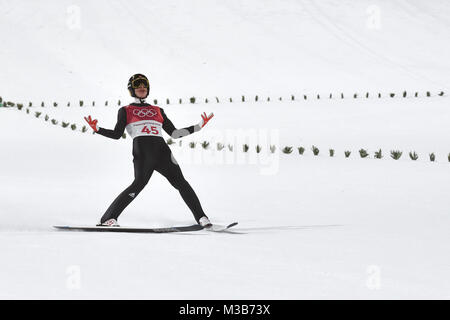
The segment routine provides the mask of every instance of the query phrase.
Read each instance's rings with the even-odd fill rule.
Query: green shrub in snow
[[[314,156],[317,156],[318,155],[320,151],[317,147],[313,145],[311,149],[313,152]]]
[[[409,157],[412,158],[410,159],[414,161],[418,160],[418,156],[416,152],[414,150],[413,152],[409,152]]]
[[[303,147],[299,147],[297,148],[300,155],[303,155],[305,150],[305,148]]]
[[[208,149],[208,148],[210,144],[209,142],[205,141],[203,141],[201,145],[202,145],[203,149]]]
[[[432,154],[429,154],[430,160],[432,162],[434,162],[436,157],[434,153],[430,153]]]
[[[382,151],[380,148],[379,150],[375,152],[375,158],[377,159],[381,159],[383,157],[382,152]]]
[[[361,158],[365,158],[369,156],[368,152],[366,152],[368,151],[364,149],[360,149],[359,152]]]
[[[391,157],[395,160],[401,159],[400,158],[402,154],[402,152],[398,150],[395,150],[391,151]]]

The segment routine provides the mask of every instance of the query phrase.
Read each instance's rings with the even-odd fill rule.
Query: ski
[[[63,231],[70,231],[93,232],[112,232],[135,233],[166,233],[183,232],[187,232],[205,230],[215,232],[223,232],[233,227],[239,223],[234,222],[228,225],[215,225],[214,223],[212,227],[205,228],[197,224],[193,225],[185,226],[172,227],[150,228],[124,227],[92,226],[66,226],[62,225],[52,226],[56,229]]]
[[[123,227],[118,227],[96,226],[54,226],[54,228],[64,231],[71,231],[94,232],[112,232],[135,233],[168,233],[181,232],[198,231],[203,229],[203,227],[197,224],[194,225],[186,226],[171,227],[151,228]]]
[[[226,231],[231,228],[237,225],[239,223],[237,222],[233,222],[233,223],[226,225],[220,225],[214,224],[210,227],[205,228],[205,230],[215,232],[222,232]]]

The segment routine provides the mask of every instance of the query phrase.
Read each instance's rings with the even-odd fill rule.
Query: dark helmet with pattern
[[[135,94],[135,89],[139,87],[143,83],[144,87],[148,89],[147,92],[146,98],[149,94],[150,89],[149,82],[146,76],[142,74],[135,74],[129,79],[128,84],[128,89],[130,93],[131,96],[137,98]]]

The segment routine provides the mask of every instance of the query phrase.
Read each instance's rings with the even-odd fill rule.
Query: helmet
[[[131,96],[136,98],[135,91],[135,89],[139,87],[142,83],[148,89],[147,92],[147,96],[143,98],[146,98],[149,94],[150,89],[149,84],[149,82],[146,76],[142,74],[135,74],[129,79],[128,84],[128,89],[130,93]]]

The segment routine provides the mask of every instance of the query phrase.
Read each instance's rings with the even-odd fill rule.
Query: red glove
[[[97,124],[98,119],[92,120],[90,115],[86,118],[85,116],[84,118],[88,123],[92,129],[96,132],[98,132],[99,128]]]
[[[206,124],[207,124],[209,120],[211,120],[214,115],[212,112],[208,117],[205,112],[200,116],[202,117],[202,121],[199,124],[202,129]]]

